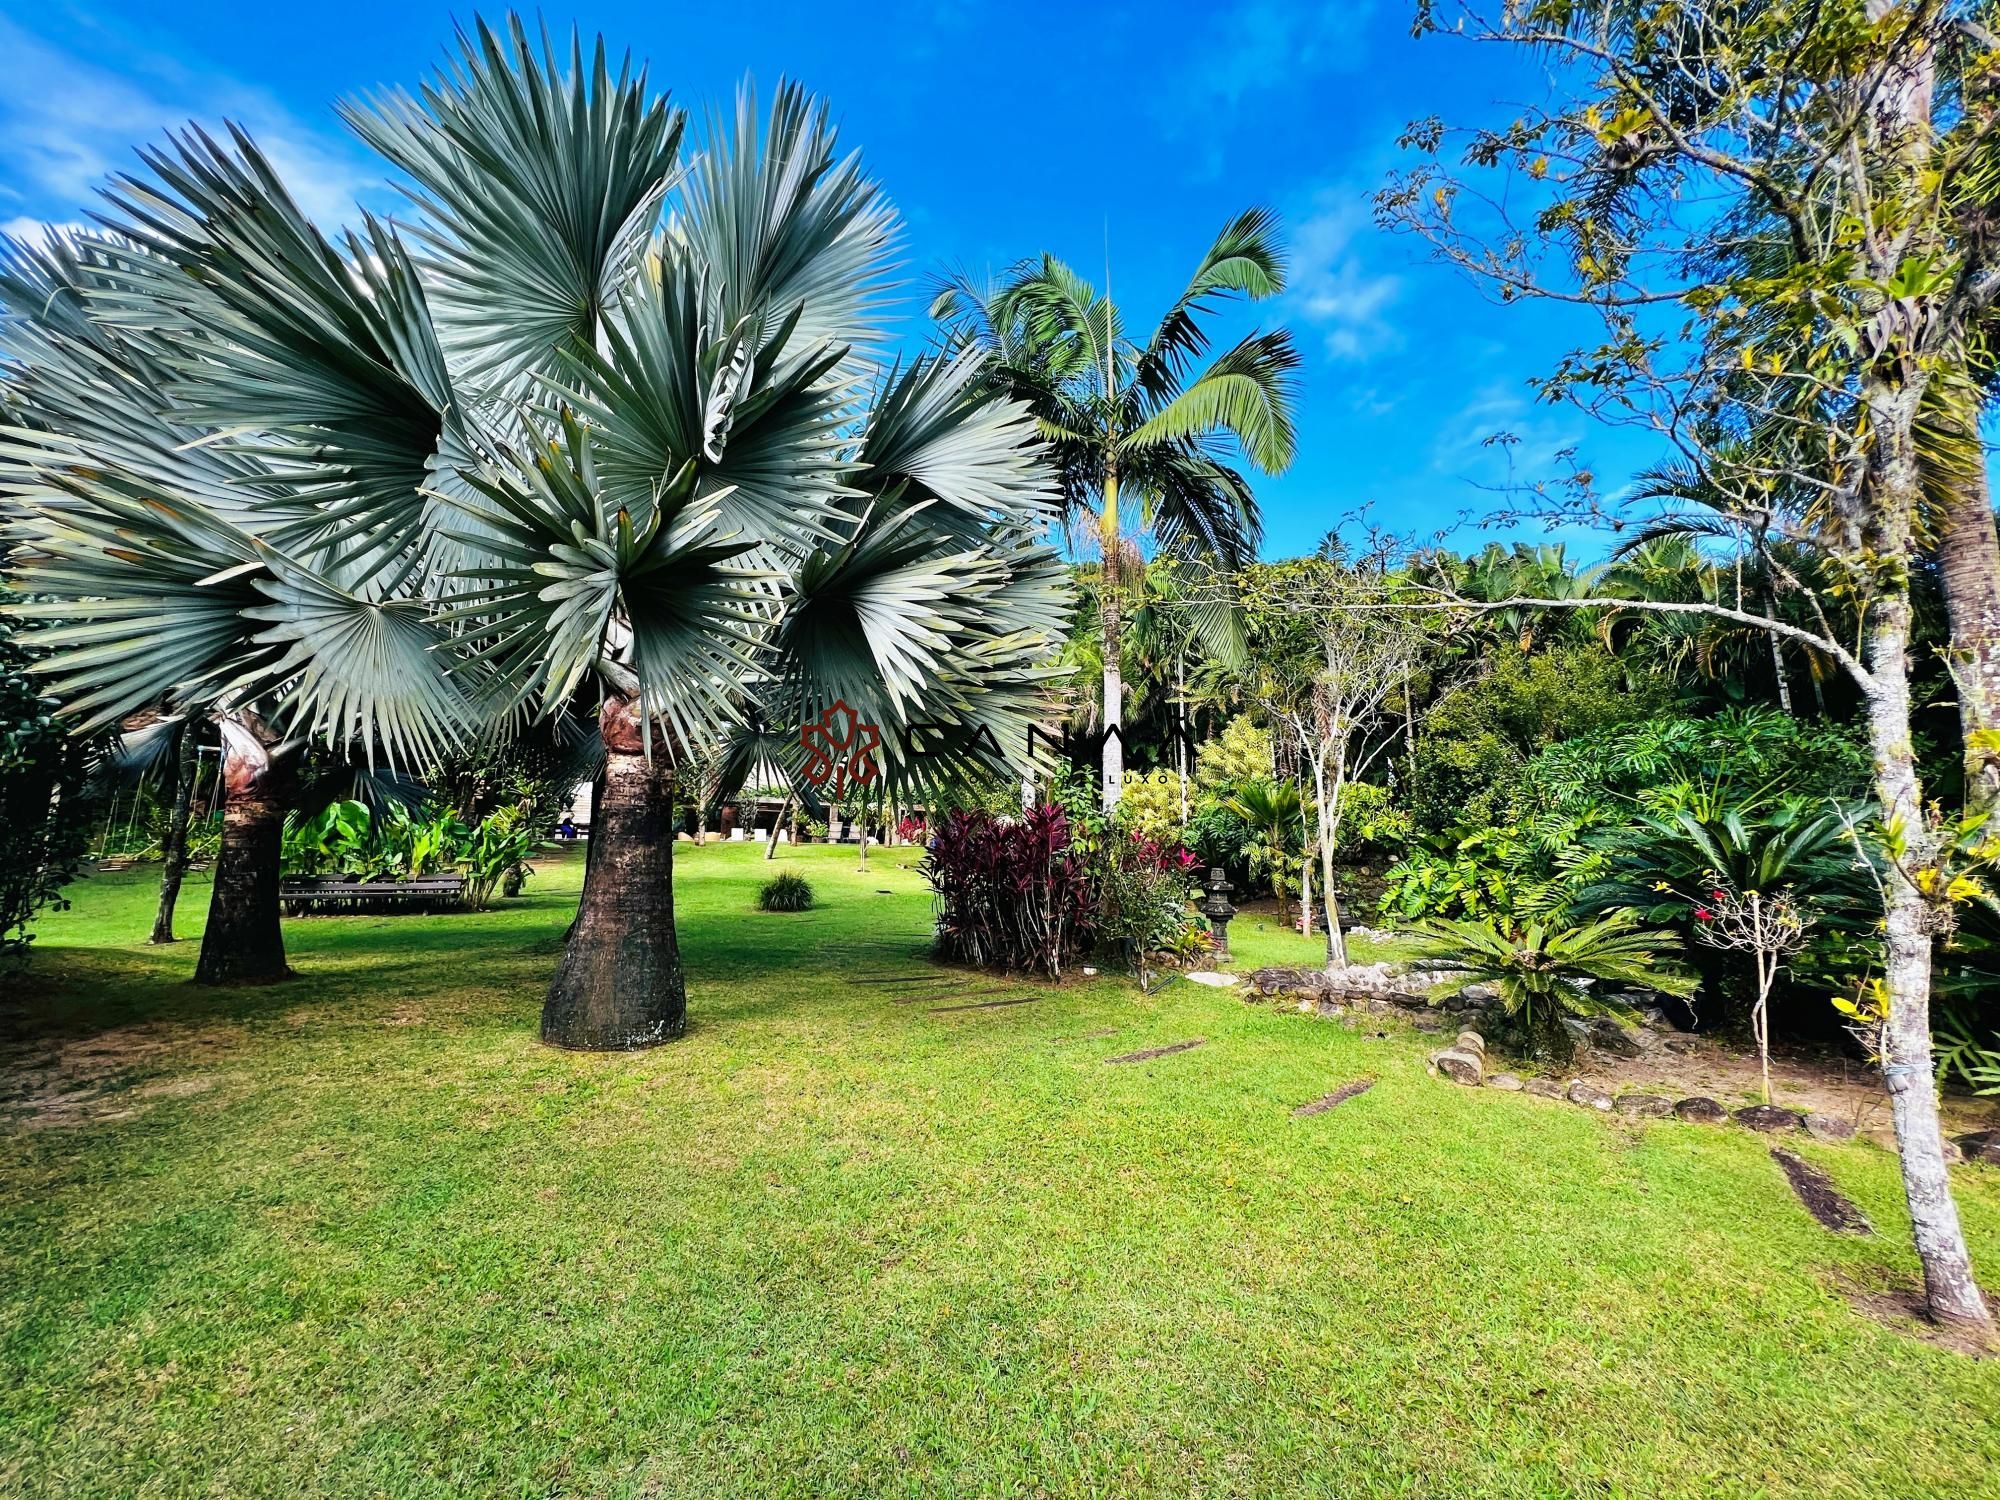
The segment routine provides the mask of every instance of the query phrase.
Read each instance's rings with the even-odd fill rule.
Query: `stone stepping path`
[[[930,1013],[937,1014],[1006,1007],[1038,1002],[1042,997],[1038,995],[1026,995],[1009,998],[931,1008]]]
[[[1773,1147],[1770,1154],[1783,1170],[1799,1199],[1818,1222],[1831,1231],[1861,1235],[1873,1235],[1872,1224],[1858,1205],[1841,1193],[1825,1171],[1784,1148]]]
[[[1205,1039],[1197,1038],[1108,1058],[1104,1061],[1109,1065],[1138,1063],[1187,1051],[1204,1045]]]
[[[1322,1114],[1367,1091],[1373,1086],[1375,1078],[1365,1077],[1348,1083],[1316,1100],[1295,1107],[1291,1112],[1294,1117],[1308,1117]]]

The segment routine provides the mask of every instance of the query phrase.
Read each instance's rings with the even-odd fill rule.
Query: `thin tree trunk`
[[[1883,827],[1899,831],[1905,846],[1886,871],[1884,976],[1888,1012],[1882,1036],[1883,1074],[1891,1101],[1904,1188],[1932,1320],[2000,1348],[1991,1313],[1977,1285],[1943,1160],[1931,1046],[1932,908],[1913,880],[1938,873],[1938,843],[1926,820],[1914,758],[1908,666],[1913,614],[1908,585],[1923,487],[1914,432],[1923,394],[1923,366],[1906,330],[1924,328],[1925,312],[1912,298],[1886,299],[1863,332],[1863,345],[1874,353],[1858,387],[1868,432],[1864,486],[1869,508],[1864,536],[1884,589],[1868,606],[1868,733]],[[1914,48],[1892,60],[1880,80],[1875,117],[1908,182],[1934,170],[1932,116],[1936,59],[1927,48]],[[1915,248],[1897,237],[1867,244],[1870,271],[1885,281],[1895,263],[1908,264]],[[1898,0],[1866,0],[1870,23],[1884,21]]]
[[[1185,698],[1184,657],[1176,655],[1176,754],[1180,820],[1184,828],[1189,816],[1188,789],[1189,767],[1188,763],[1189,719]]]
[[[2000,543],[1997,539],[1983,450],[1973,484],[1953,487],[1941,517],[1937,550],[1940,584],[1950,624],[1952,670],[1958,697],[1965,780],[1964,801],[1968,814],[1992,812],[2000,803]]]
[[[246,713],[221,719],[224,820],[208,918],[194,979],[204,985],[268,983],[290,978],[282,936],[279,886],[284,818],[293,792],[294,750],[275,755],[272,735],[254,715]]]
[[[1766,631],[1781,710],[1788,718],[1794,716],[1794,705],[1779,636],[1775,631]],[[1770,618],[1777,619],[1777,605],[1774,593],[1767,580],[1764,592],[1764,611]]]
[[[793,796],[789,794],[774,817],[773,825],[768,838],[764,860],[769,861],[774,858],[778,840],[778,834],[793,803]]]
[[[1890,1098],[1906,1200],[1925,1281],[1927,1306],[1934,1321],[1993,1338],[1993,1318],[1975,1281],[1968,1250],[1948,1179],[1935,1089],[1930,1017],[1932,949],[1928,904],[1900,863],[1892,863],[1886,874],[1886,984],[1889,1005],[1881,1045],[1884,1079]],[[1912,831],[1925,828],[1910,741],[1906,668],[1910,611],[1906,595],[1873,602],[1870,613],[1874,626],[1870,665],[1877,681],[1868,706],[1878,794],[1884,821]],[[1913,847],[1903,858],[1927,864],[1935,851]]]
[[[1932,968],[1931,908],[1912,878],[1937,868],[1938,848],[1926,822],[1912,744],[1908,665],[1913,613],[1904,571],[1869,603],[1867,711],[1871,754],[1881,823],[1902,830],[1904,848],[1885,870],[1885,983],[1888,1005],[1881,1046],[1884,1079],[1891,1103],[1904,1191],[1933,1321],[1994,1343],[1994,1321],[1977,1284],[1947,1175],[1934,1081],[1930,1011]],[[1909,384],[1908,372],[1884,362],[1863,380],[1863,395],[1871,425],[1870,475],[1874,494],[1872,550],[1885,561],[1910,558],[1920,490],[1914,431],[1918,392]]]
[[[1103,698],[1102,805],[1107,814],[1114,812],[1121,796],[1124,759],[1122,737],[1122,601],[1119,596],[1119,564],[1118,480],[1114,466],[1106,475],[1100,538],[1103,554],[1103,568],[1101,608],[1103,643],[1102,689]]]
[[[1346,949],[1334,876],[1338,820],[1329,821],[1328,807],[1337,807],[1342,778],[1336,777],[1329,797],[1326,774],[1319,759],[1316,755],[1313,759],[1315,791],[1320,806],[1322,879],[1327,907],[1326,942],[1328,972],[1340,972],[1349,966],[1349,956]]]
[[[571,1050],[606,1051],[646,1048],[680,1036],[685,1028],[685,986],[675,927],[672,890],[674,771],[662,745],[649,761],[631,705],[610,696],[599,713],[607,753],[599,799],[593,810],[592,847],[578,914],[544,1004],[541,1032],[544,1042]]]
[[[175,731],[176,789],[165,832],[161,885],[155,919],[149,940],[153,944],[175,943],[174,918],[178,896],[185,872],[193,793],[199,766],[199,745],[192,721],[184,720]]]

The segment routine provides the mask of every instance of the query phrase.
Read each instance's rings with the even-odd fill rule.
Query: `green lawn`
[[[683,1042],[635,1056],[563,1055],[536,1042],[540,994],[573,902],[580,860],[538,876],[528,897],[492,914],[288,923],[297,982],[216,994],[186,986],[194,948],[146,949],[150,875],[100,876],[45,924],[27,980],[7,979],[11,1042],[0,1086],[0,1494],[33,1495],[1213,1495],[1967,1496],[2000,1494],[2000,1365],[1948,1354],[1854,1312],[1838,1285],[1906,1283],[1914,1271],[1891,1157],[1868,1147],[1804,1146],[1875,1219],[1877,1239],[1835,1238],[1808,1218],[1753,1135],[1668,1122],[1631,1127],[1564,1104],[1452,1087],[1424,1074],[1422,1037],[1379,1039],[1179,982],[1149,998],[1112,978],[1049,991],[1035,1004],[934,1014],[931,1006],[1037,992],[968,977],[945,995],[852,979],[922,971],[928,902],[904,852],[793,851],[825,903],[802,917],[756,914],[757,850],[712,847],[679,864],[693,1028]],[[1977,1256],[2000,1282],[2000,1171],[1956,1174]],[[1237,945],[1246,962],[1312,953],[1302,940],[1253,924]],[[1290,1109],[1364,1073],[1374,1090],[1311,1119]],[[1200,1036],[1207,1045],[1146,1064],[1106,1067],[1107,1056]]]

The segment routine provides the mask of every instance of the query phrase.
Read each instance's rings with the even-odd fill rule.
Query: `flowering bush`
[[[1197,863],[1195,855],[1177,843],[1134,834],[1106,839],[1099,857],[1092,861],[1092,882],[1097,897],[1097,937],[1108,955],[1115,955],[1136,968],[1142,956],[1178,952],[1195,921],[1188,904]]]

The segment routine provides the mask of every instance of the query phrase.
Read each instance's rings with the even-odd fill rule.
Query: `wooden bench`
[[[424,876],[406,880],[373,881],[333,878],[284,881],[281,885],[281,900],[285,914],[295,917],[318,913],[374,913],[411,910],[428,911],[463,906],[467,884],[463,875],[452,873]]]

